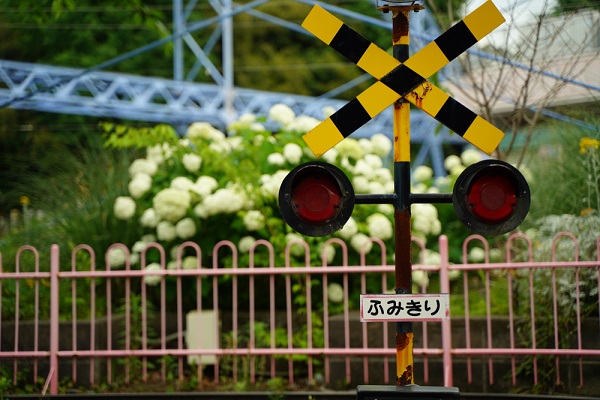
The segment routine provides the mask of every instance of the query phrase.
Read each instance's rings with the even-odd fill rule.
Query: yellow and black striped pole
[[[394,181],[396,198],[395,207],[395,291],[399,294],[412,294],[411,217],[410,200],[410,104],[406,99],[402,98],[394,102]],[[412,322],[397,322],[396,337],[396,386],[404,386],[414,383],[414,370],[413,347],[414,338]],[[409,58],[409,15],[414,6],[397,6],[389,8],[393,16],[393,28],[392,33],[394,58],[403,63]]]

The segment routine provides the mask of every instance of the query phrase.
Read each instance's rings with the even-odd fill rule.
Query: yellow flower
[[[598,150],[600,146],[600,141],[598,140],[587,137],[584,137],[580,139],[580,144],[579,142],[580,148],[580,153],[584,154],[589,148],[593,148],[596,150]]]
[[[21,205],[26,206],[28,206],[30,203],[30,199],[26,196],[21,196],[19,199]]]

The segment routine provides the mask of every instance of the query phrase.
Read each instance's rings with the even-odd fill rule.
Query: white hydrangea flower
[[[301,115],[293,120],[291,123],[286,125],[286,127],[289,131],[301,133],[305,133],[311,130],[318,125],[320,121],[312,117]]]
[[[322,249],[320,253],[322,256],[324,252],[325,260],[326,260],[328,264],[332,262],[336,254],[335,246],[329,245]]]
[[[147,147],[146,152],[146,158],[151,161],[157,164],[157,165],[161,165],[164,162],[165,158],[163,152],[163,150],[162,145],[158,144],[153,146]]]
[[[161,268],[160,264],[156,263],[152,263],[148,265],[147,265],[144,270],[147,274],[145,274],[143,279],[145,283],[146,284],[150,286],[154,286],[158,284],[162,281],[162,276],[160,275],[155,275],[150,273],[155,272],[161,271],[162,268]]]
[[[284,156],[280,153],[274,152],[276,153],[271,153],[267,158],[267,162],[272,165],[277,166],[281,166],[285,164],[286,160]]]
[[[170,184],[170,188],[177,190],[186,192],[189,191],[194,191],[195,189],[195,183],[188,178],[183,176],[178,176],[173,179]]]
[[[336,232],[345,240],[348,240],[358,233],[358,226],[356,222],[353,217],[350,217],[348,221],[346,223],[343,228]]]
[[[107,256],[107,260],[109,265],[114,268],[123,267],[121,266],[125,265],[127,255],[123,249],[119,247],[114,247],[109,250]]]
[[[344,156],[343,158],[342,156],[340,163],[341,167],[351,172],[354,172],[354,165],[350,162],[349,158]]]
[[[437,252],[427,249],[426,249],[424,253],[424,264],[427,265],[440,266],[441,264],[441,255]]]
[[[295,114],[293,110],[288,106],[284,104],[277,104],[273,106],[269,111],[268,116],[272,121],[277,122],[284,126],[291,124],[295,118]]]
[[[139,173],[129,182],[128,189],[130,194],[135,200],[141,197],[151,189],[152,185],[152,180],[151,176],[145,173]]]
[[[251,210],[244,216],[243,220],[244,224],[249,231],[256,231],[263,228],[265,225],[265,217],[260,211],[256,210]]]
[[[465,167],[467,167],[477,162],[481,161],[483,157],[479,151],[474,149],[467,149],[462,153],[460,157],[462,162]]]
[[[157,163],[151,160],[141,158],[133,161],[131,165],[129,166],[128,171],[131,177],[133,178],[139,173],[144,173],[148,175],[153,176],[157,172],[158,168]]]
[[[277,199],[278,197],[280,188],[283,181],[290,172],[286,170],[278,170],[275,174],[271,175],[262,175],[260,181],[261,179],[261,187],[260,187],[262,195],[266,198]]]
[[[359,253],[364,252],[366,254],[372,250],[373,244],[370,240],[364,233],[358,233],[352,237],[350,241],[351,246]]]
[[[207,196],[200,204],[200,208],[196,207],[195,211],[199,217],[204,218],[222,213],[225,214],[230,214],[242,210],[247,201],[247,200],[243,193],[233,188],[221,188],[211,195]],[[199,210],[204,215],[198,215]]]
[[[204,122],[196,122],[191,124],[188,128],[186,136],[191,139],[218,140],[224,138],[225,135],[221,132],[208,123]]]
[[[176,239],[177,235],[175,226],[170,222],[166,221],[162,221],[157,224],[156,230],[157,232],[157,238],[162,241],[171,241]]]
[[[437,210],[433,204],[412,204],[412,223],[413,231],[424,235],[433,234],[439,229],[441,229],[441,224],[439,223]]]
[[[178,222],[175,226],[176,233],[178,237],[184,240],[188,239],[194,236],[197,231],[196,224],[192,218],[186,217]]]
[[[392,143],[390,139],[385,135],[380,133],[372,136],[371,138],[371,142],[373,146],[372,153],[380,156],[381,157],[387,157],[392,149]]]
[[[436,218],[435,220],[431,221],[430,227],[432,236],[433,235],[437,235],[441,234],[442,228],[441,221],[438,221],[440,220]]]
[[[445,158],[444,165],[447,171],[450,171],[456,166],[462,165],[462,161],[461,161],[460,157],[459,157],[455,155],[451,155]]]
[[[288,143],[284,146],[283,151],[283,155],[288,162],[294,164],[295,164],[299,163],[302,157],[303,153],[302,148],[298,145],[294,143]]]
[[[474,247],[472,248],[471,248],[468,254],[468,260],[473,263],[481,263],[485,261],[485,250],[479,247]]]
[[[227,137],[226,140],[228,142],[231,149],[234,150],[240,149],[243,145],[243,140],[241,137],[237,136],[233,136],[231,137]]]
[[[374,238],[378,238],[382,240],[387,240],[393,237],[393,229],[391,221],[384,215],[379,213],[376,213],[369,216],[366,221],[367,222],[369,235]]]
[[[141,240],[138,241],[133,244],[132,249],[132,251],[137,253],[141,253],[145,248],[147,244],[147,243]]]
[[[339,152],[334,148],[333,148],[326,152],[322,155],[322,159],[326,162],[331,163],[335,163],[339,154]]]
[[[185,169],[190,172],[195,172],[199,170],[201,166],[202,161],[201,157],[195,154],[191,153],[183,154],[182,161]]]
[[[386,214],[393,214],[394,212],[394,206],[391,204],[378,204],[377,207],[378,212]]]
[[[371,181],[370,183],[369,181],[369,186],[368,193],[373,194],[381,194],[385,192],[385,189],[381,182],[375,181]]]
[[[416,167],[412,175],[414,180],[418,182],[423,182],[428,180],[432,178],[433,176],[433,170],[428,166],[422,165],[417,167]]]
[[[330,302],[335,303],[341,303],[344,299],[344,295],[343,288],[340,284],[336,283],[330,283],[328,286],[328,298]]]
[[[414,193],[425,193],[427,190],[427,186],[423,183],[418,183],[414,185],[413,185],[411,190],[413,194]]]
[[[322,112],[325,120],[326,119],[330,117],[330,116],[334,114],[336,110],[333,107],[329,106],[325,106],[327,107],[323,107]]]
[[[381,157],[377,155],[373,154],[368,154],[368,152],[366,153],[364,157],[365,162],[371,166],[374,170],[381,168],[383,166],[383,162]],[[360,142],[362,147],[362,142]]]
[[[123,220],[127,220],[131,218],[135,214],[136,208],[136,204],[134,200],[130,197],[126,196],[120,196],[116,198],[114,205],[114,214],[116,218]]]
[[[354,173],[357,175],[361,175],[367,177],[367,178],[371,178],[374,174],[373,167],[363,159],[361,159],[357,161],[354,169]]]
[[[218,183],[216,179],[210,176],[200,176],[197,180],[195,184],[194,192],[204,197],[210,194],[218,187]]]
[[[174,223],[178,221],[186,215],[188,210],[191,205],[191,196],[188,192],[170,188],[166,188],[157,193],[153,200],[153,207],[157,215],[162,219]]]
[[[448,176],[444,176],[442,177],[436,177],[434,181],[434,185],[440,189],[448,190],[449,189],[451,180]]]
[[[266,131],[266,129],[263,124],[255,122],[250,125],[250,130],[252,130],[254,132],[262,132]]]
[[[155,228],[158,223],[160,219],[153,208],[147,208],[142,214],[139,221],[142,226],[150,228]]]
[[[378,181],[385,184],[391,182],[393,185],[393,178],[392,174],[390,170],[382,167],[383,168],[378,168],[374,170],[373,178]]]
[[[359,138],[358,141],[360,145],[363,149],[365,153],[369,155],[374,155],[378,157],[380,157],[374,154],[373,153],[373,143],[367,138]]]
[[[451,176],[458,177],[466,168],[465,166],[461,165],[456,165],[452,167],[450,171],[449,171]]]
[[[170,270],[176,270],[178,267],[177,261],[173,260],[167,263],[167,269]]]
[[[240,240],[238,244],[239,251],[243,253],[248,253],[256,241],[255,237],[249,236],[245,236],[240,239]]]
[[[426,288],[429,284],[429,279],[427,274],[426,271],[420,270],[413,270],[412,273],[412,280],[413,284],[418,288],[416,289],[421,289],[422,287]],[[417,292],[419,291],[421,290],[417,290]]]
[[[354,176],[352,180],[352,185],[356,193],[368,193],[369,191],[369,179],[363,176]]]
[[[225,137],[221,137],[221,138],[214,140],[209,146],[209,148],[215,152],[223,154],[227,154],[231,153],[232,149],[231,143],[227,141]]]
[[[290,254],[294,256],[302,256],[306,253],[304,247],[299,244],[296,244],[291,246],[290,250]],[[286,244],[288,244],[293,241],[304,241],[303,237],[298,234],[294,233],[289,233],[285,235]]]
[[[144,234],[140,240],[145,242],[148,243],[152,243],[157,241],[157,239],[155,235],[151,233],[149,234]]]
[[[239,117],[238,121],[244,124],[249,125],[254,122],[256,121],[256,115],[255,115],[251,113],[244,113]]]
[[[339,153],[342,157],[346,157],[351,158],[358,160],[362,158],[364,154],[364,150],[360,145],[358,141],[352,138],[346,138],[339,143],[334,147]]]
[[[199,265],[198,264],[198,258],[194,256],[188,256],[183,259],[182,264],[182,269],[189,270],[194,269],[198,269]]]

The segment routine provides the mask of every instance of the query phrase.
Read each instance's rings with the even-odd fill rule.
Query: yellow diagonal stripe
[[[431,42],[418,52],[408,59],[404,64],[411,69],[426,79],[430,77],[444,67],[449,61],[435,42]]]
[[[504,133],[493,125],[481,117],[477,116],[462,137],[487,154],[491,155],[504,137]],[[434,118],[450,96],[441,89],[429,82],[425,82],[417,87],[416,89],[405,97],[410,102]]]
[[[384,110],[401,97],[394,91],[384,84],[378,81],[357,96],[357,98],[371,117],[372,118]]]
[[[372,43],[371,43],[357,64],[358,66],[378,80],[390,72],[395,68],[400,65],[399,61],[379,47]]]
[[[304,140],[316,157],[319,157],[345,138],[343,136],[330,118],[329,117],[303,136]]]
[[[463,136],[462,137],[490,156],[499,145],[504,136],[504,133],[493,125],[478,115],[476,118]]]
[[[343,22],[321,7],[317,5],[315,5],[305,19],[301,25],[303,27],[328,45],[335,36],[343,24]]]
[[[480,40],[500,25],[505,22],[504,18],[491,0],[489,0],[462,19],[478,42]]]
[[[431,116],[435,117],[444,104],[450,96],[442,90],[428,81],[427,81],[416,88],[404,98]]]

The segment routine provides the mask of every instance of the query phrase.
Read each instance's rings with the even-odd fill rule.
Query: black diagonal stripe
[[[449,61],[451,61],[467,50],[478,41],[468,28],[466,24],[461,20],[461,21],[454,25],[435,40],[436,43]]]
[[[427,80],[408,67],[402,64],[383,77],[380,81],[400,95],[403,96],[407,94],[420,84]]]
[[[433,117],[453,131],[461,136],[463,136],[477,116],[476,114],[457,101],[450,97],[449,97],[437,114],[437,115]]]
[[[356,98],[344,105],[344,106],[330,117],[333,123],[344,137],[348,136],[363,125],[368,122],[371,118],[361,103]]]
[[[344,24],[343,24],[330,43],[329,46],[334,49],[354,63],[358,63],[361,58],[371,43],[371,42]]]

